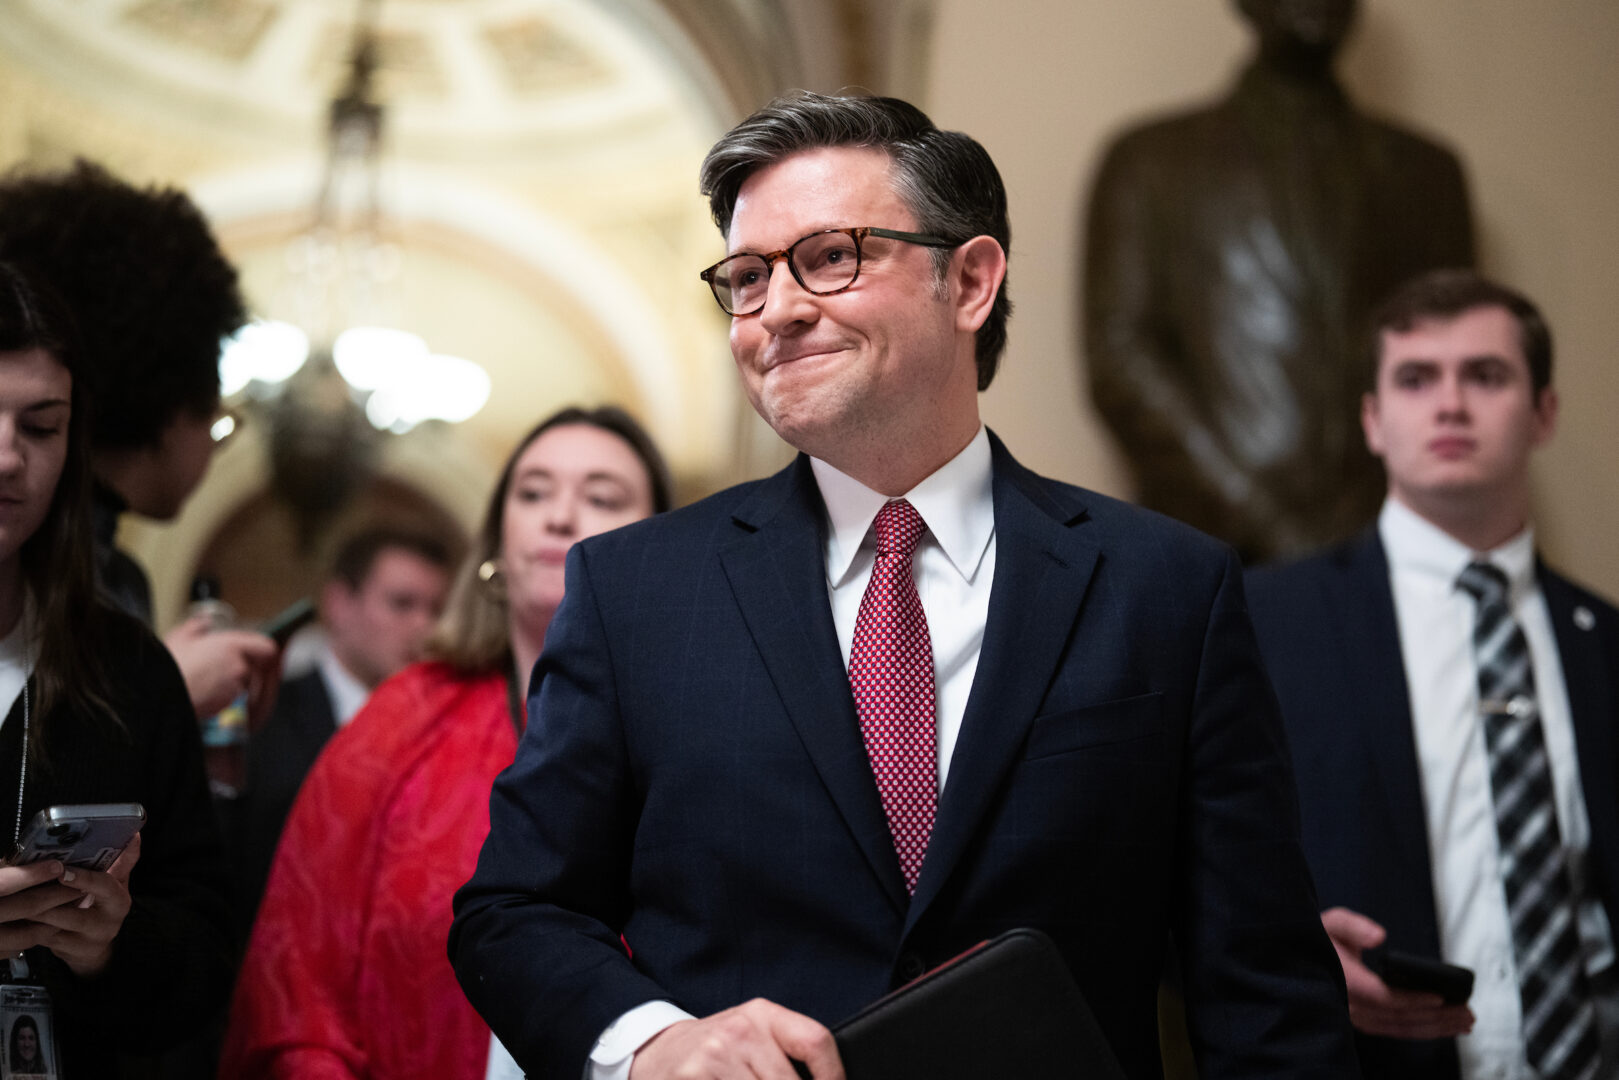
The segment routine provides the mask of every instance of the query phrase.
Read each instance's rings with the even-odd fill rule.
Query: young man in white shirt
[[[1530,518],[1530,457],[1554,432],[1557,415],[1550,333],[1529,300],[1470,271],[1441,271],[1417,277],[1388,300],[1375,318],[1375,384],[1364,397],[1361,418],[1368,446],[1385,464],[1389,490],[1376,526],[1344,545],[1299,563],[1249,574],[1250,609],[1282,706],[1300,785],[1305,842],[1328,930],[1343,962],[1364,1068],[1378,1077],[1582,1080],[1616,1074],[1612,907],[1619,878],[1619,755],[1619,612],[1538,561]],[[1362,962],[1364,949],[1386,947],[1471,968],[1476,980],[1467,1005],[1387,985]]]

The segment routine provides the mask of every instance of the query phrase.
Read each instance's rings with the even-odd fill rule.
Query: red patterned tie
[[[908,890],[913,893],[934,822],[937,793],[934,672],[928,628],[912,572],[912,558],[926,525],[907,500],[891,500],[875,516],[877,554],[869,583],[862,599],[854,633],[849,672],[864,741]]]

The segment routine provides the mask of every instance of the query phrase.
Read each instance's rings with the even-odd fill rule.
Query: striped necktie
[[[1542,731],[1528,643],[1509,606],[1507,575],[1488,562],[1474,562],[1464,569],[1456,584],[1476,601],[1473,641],[1503,879],[1517,964],[1527,1059],[1542,1080],[1589,1080],[1596,1076],[1601,1052],[1595,1014],[1586,985],[1576,921],[1576,905],[1556,816],[1550,764]]]

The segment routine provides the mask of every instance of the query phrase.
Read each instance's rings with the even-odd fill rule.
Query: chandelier
[[[328,108],[322,172],[309,223],[286,248],[286,283],[281,305],[289,319],[255,319],[225,343],[221,360],[222,394],[268,422],[272,486],[292,506],[306,541],[372,476],[380,440],[430,421],[458,423],[480,411],[492,388],[486,370],[469,359],[435,352],[421,336],[399,327],[399,281],[404,259],[400,244],[390,235],[381,197],[386,109],[377,92],[380,0],[360,0],[345,79]]]

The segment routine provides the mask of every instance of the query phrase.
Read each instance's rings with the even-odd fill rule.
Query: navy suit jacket
[[[1340,969],[1324,934],[1298,841],[1296,803],[1274,699],[1264,678],[1244,607],[1240,569],[1229,550],[1182,524],[1027,472],[992,438],[997,559],[981,657],[915,896],[908,898],[863,745],[828,601],[823,555],[824,511],[808,460],[685,509],[577,544],[569,556],[566,591],[535,672],[528,731],[491,797],[491,831],[473,878],[458,895],[449,952],[468,996],[530,1076],[577,1080],[592,1044],[615,1017],[648,1000],[667,998],[700,1017],[760,995],[830,1024],[970,945],[1015,926],[1038,926],[1057,942],[1129,1076],[1160,1076],[1155,996],[1171,931],[1184,961],[1190,1025],[1205,1077],[1356,1077]]]
[[[322,674],[317,668],[281,684],[273,711],[261,730],[254,734],[248,745],[246,781],[238,809],[240,834],[235,844],[237,903],[242,941],[245,941],[263,894],[282,830],[301,785],[328,740],[336,731],[335,713]]]
[[[1247,577],[1250,608],[1264,658],[1280,699],[1300,791],[1304,843],[1322,907],[1346,906],[1385,925],[1391,945],[1404,951],[1438,957],[1441,951],[1419,764],[1386,555],[1374,526],[1350,542],[1297,564],[1254,571]],[[1607,907],[1610,925],[1619,927],[1614,899],[1619,896],[1619,634],[1619,611],[1541,564],[1538,576],[1552,622],[1569,695],[1583,790],[1591,825],[1590,877]],[[1416,1041],[1360,1037],[1361,1059],[1368,1076],[1429,1080],[1459,1075],[1454,1040]]]

